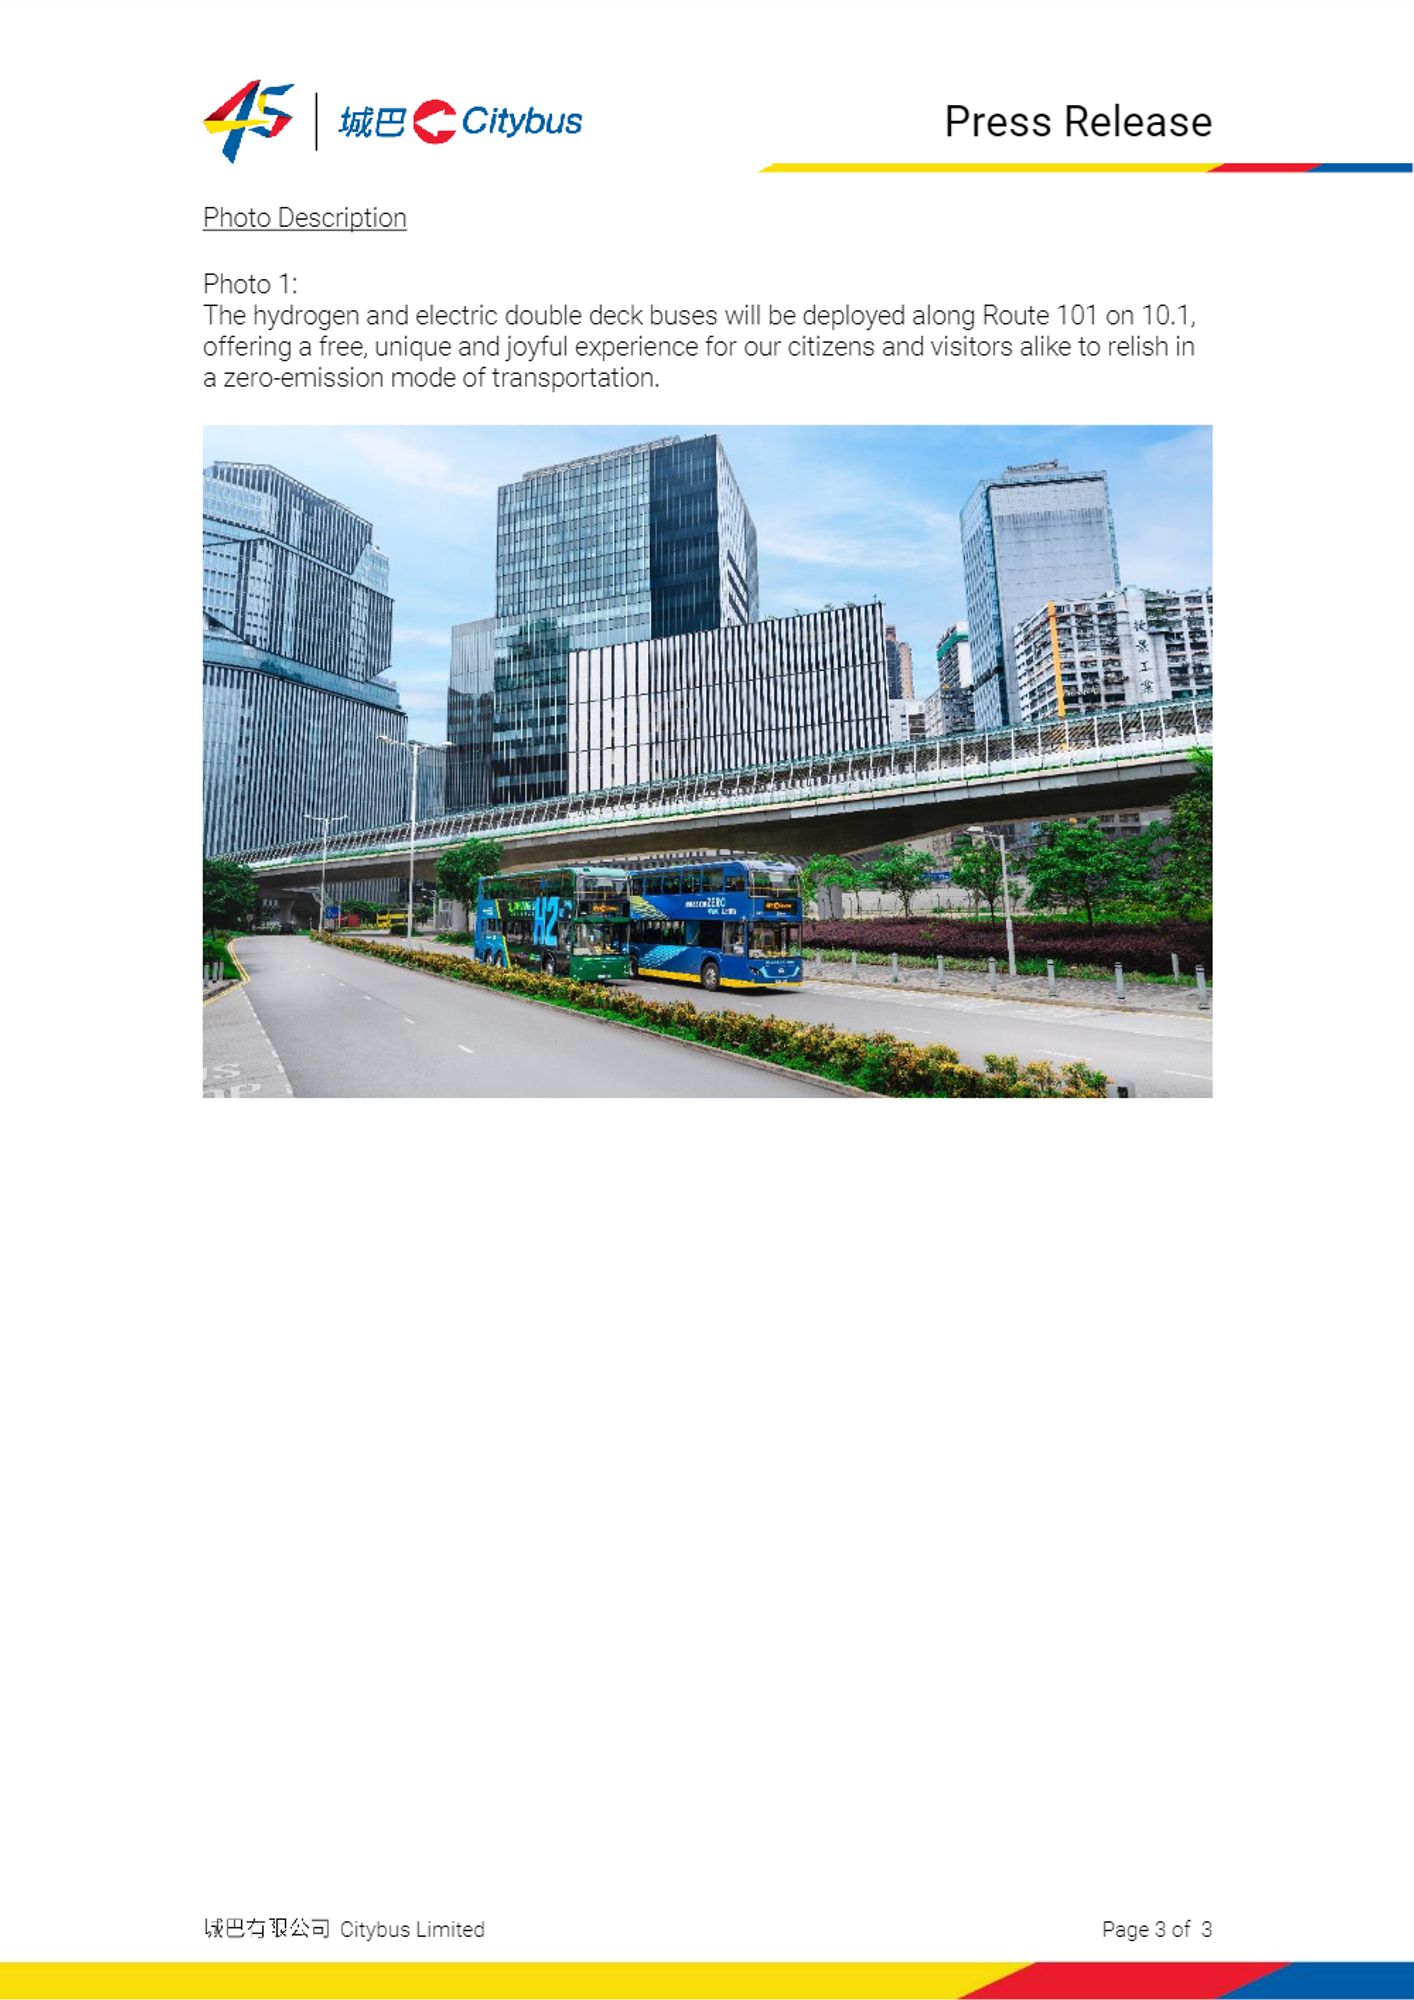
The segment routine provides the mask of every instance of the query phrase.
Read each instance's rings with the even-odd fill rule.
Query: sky
[[[273,464],[366,517],[389,560],[394,609],[393,670],[415,738],[444,738],[451,624],[493,614],[496,490],[536,467],[666,435],[690,436],[717,430],[758,531],[762,617],[881,597],[887,619],[913,647],[916,695],[936,686],[935,644],[950,624],[966,622],[957,514],[976,481],[1012,465],[1056,458],[1074,471],[1107,471],[1123,583],[1188,589],[1211,584],[1211,431],[1206,427],[946,427],[718,426],[684,423],[659,427],[597,426],[212,426],[205,433],[205,456]]]

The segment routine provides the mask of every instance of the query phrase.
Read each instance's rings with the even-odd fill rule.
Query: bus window
[[[723,888],[723,870],[719,867],[706,869],[703,876],[703,888],[705,892],[721,892]]]
[[[723,949],[728,956],[740,957],[745,955],[745,924],[728,922],[723,925],[723,936],[722,941]]]
[[[680,873],[676,870],[663,872],[658,879],[658,893],[665,895],[675,895],[680,893]]]
[[[734,891],[744,891],[747,887],[745,873],[738,869],[726,869],[724,873],[724,889],[729,892]]]

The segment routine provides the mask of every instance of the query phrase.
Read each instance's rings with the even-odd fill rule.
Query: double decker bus
[[[566,975],[573,979],[606,981],[624,977],[628,971],[629,879],[625,869],[591,865],[481,878],[478,885],[473,946],[476,958],[483,963]]]
[[[802,978],[801,937],[802,910],[798,868],[784,861],[751,857],[736,859],[688,857],[635,864],[631,873],[630,969],[634,976],[693,982],[709,990],[799,986]]]

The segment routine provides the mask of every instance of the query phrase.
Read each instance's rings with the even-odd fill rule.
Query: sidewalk
[[[241,983],[203,1006],[203,1098],[290,1097],[293,1092],[278,1057],[250,1003],[246,986]]]
[[[945,970],[940,984],[936,969],[900,966],[896,981],[888,965],[861,965],[853,970],[847,962],[820,961],[808,950],[803,965],[809,981],[857,986],[893,986],[972,997],[1011,999],[1061,1006],[1075,1006],[1121,1013],[1152,1012],[1212,1017],[1212,989],[1207,990],[1208,1007],[1199,1008],[1197,987],[1127,980],[1123,1005],[1118,1001],[1113,978],[1079,979],[1058,973],[1056,994],[1050,994],[1045,976],[1019,975],[1013,978],[1006,972],[1004,957],[999,963],[995,989],[987,973]]]

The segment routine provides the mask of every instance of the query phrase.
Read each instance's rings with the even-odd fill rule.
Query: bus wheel
[[[705,990],[716,992],[720,986],[720,969],[716,960],[708,959],[703,962],[700,973],[700,983]]]

